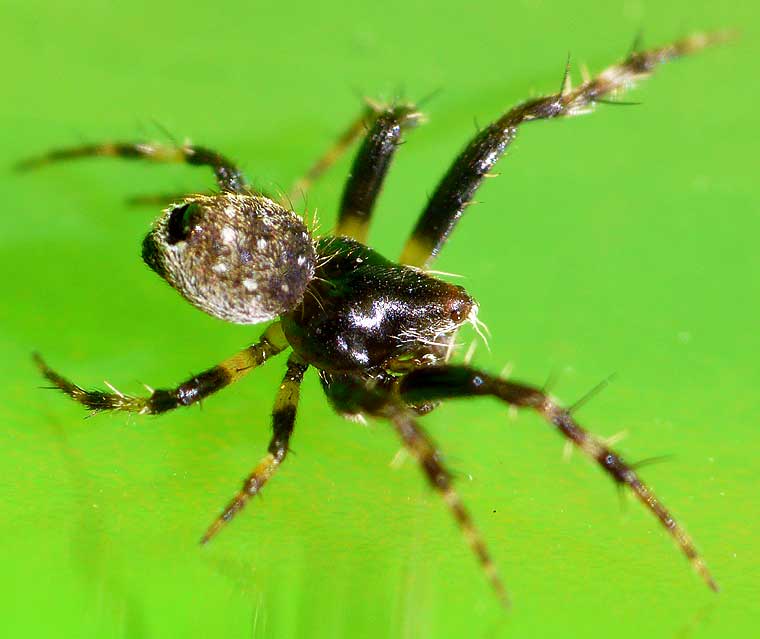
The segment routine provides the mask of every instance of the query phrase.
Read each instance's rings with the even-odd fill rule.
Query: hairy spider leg
[[[389,107],[377,116],[354,160],[351,171],[343,192],[335,235],[348,236],[365,244],[373,208],[382,189],[383,183],[397,148],[401,143],[402,131],[418,124],[421,119],[421,115],[412,104],[402,104]]]
[[[241,171],[229,160],[215,151],[200,146],[188,145],[176,146],[148,143],[136,143],[114,142],[53,150],[44,155],[22,161],[16,166],[20,170],[29,170],[54,162],[95,156],[114,157],[129,159],[141,159],[169,163],[185,163],[195,166],[207,166],[213,169],[219,187],[226,192],[249,193],[247,181]]]
[[[294,427],[301,384],[304,374],[308,367],[297,355],[293,354],[289,357],[287,370],[277,394],[272,415],[273,434],[268,447],[268,453],[259,463],[245,480],[241,489],[225,508],[223,512],[208,529],[201,539],[203,545],[217,534],[246,504],[248,500],[259,493],[265,484],[272,476],[285,458],[289,448],[289,441]]]
[[[303,176],[294,183],[288,194],[279,200],[280,204],[286,205],[300,197],[305,196],[312,185],[334,164],[345,154],[352,144],[366,132],[383,108],[370,100],[365,100],[365,107],[360,114],[340,135],[324,154],[319,157]]]
[[[258,191],[276,201],[283,206],[290,208],[295,200],[306,195],[311,186],[345,153],[356,140],[369,131],[368,136],[373,135],[374,125],[379,118],[386,117],[394,111],[401,111],[400,107],[392,108],[385,108],[373,102],[367,101],[365,109],[347,128],[336,141],[312,166],[307,173],[295,182],[289,193],[278,196],[274,196],[260,189]],[[161,194],[142,195],[129,198],[128,203],[134,205],[167,205],[182,199],[186,193],[176,194],[165,193]],[[384,177],[384,169],[379,181]]]
[[[412,403],[472,396],[491,396],[517,408],[530,408],[536,411],[587,456],[597,462],[606,473],[619,485],[628,487],[633,493],[670,533],[695,570],[712,590],[718,592],[718,587],[686,531],[677,522],[651,489],[643,482],[634,469],[606,444],[577,424],[568,410],[559,406],[541,390],[530,386],[508,381],[468,367],[451,365],[431,367],[414,371],[402,379],[399,385],[399,394],[404,401]]]
[[[527,121],[579,115],[590,112],[595,104],[605,96],[628,88],[636,81],[650,75],[658,65],[672,59],[698,51],[709,45],[726,39],[726,34],[696,34],[668,45],[643,51],[632,51],[624,61],[609,67],[595,77],[584,82],[575,89],[571,88],[568,70],[566,70],[561,89],[558,93],[526,101],[508,111],[497,120],[476,134],[448,170],[428,202],[401,254],[400,263],[424,268],[436,257],[485,178],[494,175],[491,171],[516,136],[519,126]]]
[[[141,414],[159,414],[183,406],[189,406],[207,397],[242,378],[255,368],[265,363],[268,359],[284,350],[288,345],[278,322],[268,328],[257,343],[246,348],[219,364],[187,380],[173,389],[153,389],[149,387],[150,395],[145,397],[127,395],[110,386],[112,392],[82,389],[50,368],[39,355],[35,354],[34,359],[46,379],[67,395],[95,413],[107,410],[133,412]]]
[[[377,119],[392,111],[392,109],[387,109],[376,103],[367,100],[365,108],[361,113],[343,132],[335,142],[290,189],[289,193],[276,196],[257,188],[260,193],[276,201],[283,206],[290,208],[293,202],[299,198],[305,197],[312,185],[337,161],[345,154],[355,141],[372,128]],[[134,205],[166,205],[182,199],[186,193],[165,193],[135,196],[129,199],[128,203]]]
[[[475,554],[482,568],[501,602],[505,607],[509,605],[509,599],[504,585],[482,537],[452,484],[452,475],[440,461],[440,454],[431,438],[411,416],[409,412],[396,409],[386,416],[393,424],[408,451],[414,456],[433,487],[439,492],[460,527],[467,544]]]
[[[508,606],[509,600],[505,587],[483,539],[453,485],[453,477],[442,461],[442,454],[430,436],[415,420],[411,409],[400,403],[396,395],[377,386],[371,386],[372,382],[349,375],[334,375],[322,371],[320,375],[326,393],[333,406],[339,413],[356,415],[365,413],[372,416],[386,419],[392,423],[406,450],[415,458],[430,484],[441,496],[453,515],[468,545],[475,555],[502,604]]]

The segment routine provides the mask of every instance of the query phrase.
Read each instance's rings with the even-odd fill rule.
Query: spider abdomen
[[[318,265],[300,306],[282,317],[282,327],[289,342],[301,357],[318,368],[331,371],[362,371],[385,367],[393,360],[427,352],[437,352],[446,347],[452,334],[471,317],[475,303],[462,287],[443,282],[416,269],[391,262],[369,247],[344,237],[327,237],[317,243]]]
[[[254,324],[269,320],[297,306],[314,272],[315,254],[312,238],[300,217],[264,196],[250,194],[222,193],[208,196],[200,195],[189,196],[165,210],[143,242],[143,260],[157,273],[194,305],[210,315],[238,324]]]

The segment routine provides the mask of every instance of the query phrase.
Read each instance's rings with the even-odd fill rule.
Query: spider
[[[572,415],[541,389],[450,362],[457,332],[464,324],[478,325],[478,305],[463,287],[440,280],[429,269],[483,181],[527,121],[580,115],[652,72],[658,64],[699,50],[721,38],[696,34],[663,47],[633,51],[623,60],[573,88],[567,65],[559,92],[517,104],[473,137],[435,189],[396,263],[364,244],[373,209],[395,152],[406,132],[421,121],[422,115],[412,103],[369,104],[335,144],[296,185],[294,194],[301,194],[355,141],[364,136],[344,190],[335,233],[315,238],[285,196],[270,196],[251,187],[235,164],[213,150],[188,144],[173,146],[144,143],[109,143],[56,150],[21,163],[19,168],[32,168],[56,161],[97,155],[211,167],[220,191],[175,198],[154,223],[142,244],[142,259],[193,305],[217,318],[239,324],[271,322],[258,341],[224,361],[170,389],[148,389],[148,396],[130,396],[109,385],[109,392],[83,389],[53,370],[37,354],[34,361],[52,385],[93,412],[112,410],[154,415],[198,402],[235,382],[289,347],[285,374],[276,396],[272,417],[273,432],[268,451],[200,541],[206,544],[263,488],[286,458],[295,421],[301,382],[309,366],[317,370],[328,401],[338,413],[352,419],[377,418],[387,421],[448,507],[501,602],[508,603],[506,591],[485,544],[454,487],[439,450],[417,419],[448,399],[488,395],[512,407],[536,410],[561,436],[598,464],[616,484],[629,489],[667,530],[708,587],[719,589],[688,534],[630,465],[606,443],[580,426]]]

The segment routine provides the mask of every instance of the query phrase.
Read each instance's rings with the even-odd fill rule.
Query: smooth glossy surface
[[[475,305],[462,287],[445,282],[415,269],[392,263],[370,248],[348,238],[328,237],[319,242],[317,248],[318,259],[323,265],[318,268],[301,305],[282,318],[285,335],[298,353],[310,364],[327,371],[375,374],[394,369],[394,360],[431,357],[430,363],[442,357],[454,332],[466,322]]]

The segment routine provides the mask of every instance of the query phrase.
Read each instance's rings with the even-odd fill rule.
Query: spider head
[[[292,309],[300,302],[306,288],[314,275],[315,253],[312,239],[300,217],[262,196],[225,193],[212,196],[192,196],[167,208],[156,221],[152,230],[144,239],[142,254],[144,261],[195,306],[214,317],[240,324],[252,324],[266,321]]]
[[[452,335],[465,324],[477,321],[478,306],[475,301],[466,291],[463,287],[426,276],[424,294],[420,296],[425,302],[425,313],[426,323],[424,328],[418,330],[430,332],[428,339],[436,342],[448,335]]]

